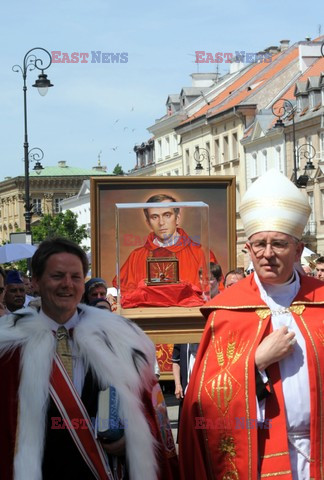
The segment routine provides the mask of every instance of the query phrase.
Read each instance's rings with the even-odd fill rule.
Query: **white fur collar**
[[[154,365],[155,351],[152,343],[139,327],[121,317],[80,304],[79,309],[80,321],[74,330],[74,340],[78,347],[86,368],[90,367],[103,389],[109,384],[114,385],[120,396],[121,417],[127,420],[127,429],[125,429],[126,447],[130,478],[132,480],[155,479],[157,475],[157,463],[155,457],[155,443],[144,415],[141,394],[145,389],[150,390],[154,379]],[[48,403],[49,381],[55,349],[55,341],[51,330],[42,322],[34,309],[26,308],[2,318],[0,322],[0,354],[17,346],[21,346],[21,378],[19,390],[19,404],[25,406],[19,411],[18,426],[18,438],[14,466],[15,480],[24,480],[28,478],[35,480],[42,480],[41,467],[44,441],[45,419]]]

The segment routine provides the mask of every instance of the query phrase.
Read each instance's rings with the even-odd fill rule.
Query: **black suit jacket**
[[[69,430],[65,428],[54,428],[62,424],[61,415],[52,399],[50,400],[47,416],[47,424],[45,442],[44,454],[42,466],[43,480],[94,480],[95,478],[80,453],[72,439]],[[98,386],[92,375],[90,369],[86,375],[84,385],[82,392],[81,399],[93,423],[97,412]]]

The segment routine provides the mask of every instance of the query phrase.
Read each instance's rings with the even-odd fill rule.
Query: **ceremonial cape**
[[[125,319],[114,314],[84,305],[79,305],[79,322],[73,332],[73,340],[82,359],[86,371],[90,369],[100,388],[104,389],[109,385],[113,385],[119,394],[120,402],[120,417],[128,423],[125,428],[126,454],[130,480],[136,480],[164,478],[173,479],[169,464],[170,452],[166,452],[161,440],[160,433],[151,399],[152,388],[155,383],[154,368],[155,349],[153,344],[139,327]],[[0,318],[0,383],[1,387],[0,404],[0,476],[1,480],[42,480],[42,460],[46,438],[45,423],[49,400],[49,385],[55,352],[55,339],[53,333],[33,308],[27,308]]]
[[[278,362],[269,367],[274,392],[266,399],[266,419],[262,429],[257,427],[255,365],[255,351],[261,340],[272,331],[270,309],[262,301],[252,274],[213,299],[201,309],[204,315],[208,318],[185,399],[181,419],[179,453],[182,480],[194,479],[205,480],[233,479],[258,480],[258,467],[262,478],[292,479],[286,428],[286,421],[282,386]],[[310,435],[311,448],[310,479],[324,479],[323,461],[324,449],[324,387],[324,283],[310,277],[301,276],[301,289],[289,308],[306,342],[311,404]]]

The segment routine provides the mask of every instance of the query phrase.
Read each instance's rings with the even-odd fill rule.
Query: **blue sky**
[[[120,163],[126,171],[135,165],[134,145],[150,138],[146,128],[165,113],[165,101],[169,93],[179,93],[182,87],[191,85],[190,74],[198,70],[193,57],[197,50],[212,52],[259,51],[271,45],[279,45],[280,39],[288,39],[292,42],[318,36],[320,22],[324,34],[323,2],[318,0],[312,2],[310,8],[302,9],[292,0],[265,2],[248,1],[186,0],[155,2],[108,1],[60,0],[55,2],[14,0],[3,4],[1,10],[1,87],[0,91],[1,121],[0,135],[1,147],[0,182],[7,176],[23,175],[23,81],[21,75],[10,70],[14,64],[22,64],[25,53],[33,47],[43,47],[50,51],[73,52],[95,52],[128,52],[128,63],[53,63],[46,73],[54,85],[44,98],[32,86],[37,76],[36,72],[29,72],[27,77],[28,129],[30,147],[41,147],[45,153],[43,165],[53,166],[63,159],[68,165],[89,168],[97,163],[98,152],[102,151],[101,160],[110,173],[116,164]],[[199,71],[215,71],[215,65],[202,65]],[[225,74],[226,66],[220,63],[220,72]]]

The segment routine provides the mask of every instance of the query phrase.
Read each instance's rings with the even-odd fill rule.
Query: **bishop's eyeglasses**
[[[250,242],[249,243],[253,252],[256,256],[259,256],[263,255],[266,249],[267,245],[270,245],[273,252],[277,254],[283,253],[287,248],[288,245],[292,243],[297,243],[295,242],[290,242],[283,240],[272,240],[271,242],[267,242],[264,240],[258,240]]]

